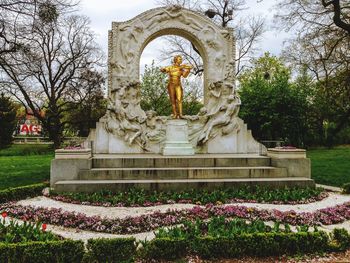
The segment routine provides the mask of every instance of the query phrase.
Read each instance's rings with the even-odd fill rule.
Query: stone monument
[[[271,186],[298,185],[303,186],[315,184],[310,178],[310,161],[302,154],[298,158],[278,160],[276,155],[268,157],[266,148],[255,140],[243,120],[238,117],[241,101],[235,89],[235,38],[233,29],[220,27],[200,13],[176,6],[171,6],[149,10],[126,22],[113,22],[109,32],[108,71],[108,107],[106,115],[100,119],[88,138],[91,154],[85,152],[78,156],[90,156],[85,158],[73,158],[70,152],[60,151],[51,166],[51,186],[58,190],[73,191],[93,191],[101,189],[121,190],[131,187],[141,187],[147,189],[179,189],[201,187],[209,188],[235,185],[260,184]],[[179,57],[175,57],[173,65],[162,69],[163,73],[169,73],[169,82],[168,89],[170,97],[173,116],[159,116],[153,111],[144,111],[141,107],[139,72],[140,57],[145,47],[154,39],[164,35],[177,35],[188,39],[200,53],[204,66],[204,106],[196,116],[182,116],[181,89],[179,78],[188,76],[191,67],[182,63]],[[303,164],[303,172],[295,171],[298,161]]]
[[[191,41],[200,52],[204,65],[204,101],[205,107],[198,116],[184,116],[188,121],[188,131],[189,139],[196,153],[255,153],[266,152],[265,148],[254,140],[243,121],[238,116],[240,101],[234,90],[235,72],[235,46],[233,30],[229,28],[221,28],[202,14],[175,6],[152,9],[128,21],[119,23],[113,21],[112,29],[109,33],[109,103],[107,115],[101,119],[97,126],[94,147],[96,153],[162,153],[163,146],[166,138],[166,117],[158,116],[153,116],[153,121],[156,125],[149,126],[146,121],[147,117],[140,105],[140,92],[139,71],[140,57],[143,50],[151,40],[164,35],[179,35]],[[171,97],[173,115],[182,114],[182,106],[177,104],[176,99],[178,94],[174,93]],[[178,62],[174,61],[174,65],[163,69],[167,73]],[[185,71],[183,77],[187,77],[189,71]],[[149,136],[151,130],[153,136]],[[182,61],[178,61],[180,66]],[[233,101],[232,96],[236,97]]]

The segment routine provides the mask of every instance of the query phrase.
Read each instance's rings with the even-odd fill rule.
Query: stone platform
[[[109,154],[100,154],[89,158],[84,163],[79,170],[65,172],[71,172],[70,176],[51,177],[51,186],[57,191],[82,192],[93,192],[105,189],[116,191],[127,190],[128,188],[135,187],[151,190],[166,190],[203,189],[212,189],[226,187],[241,187],[249,185],[261,185],[275,188],[289,186],[314,187],[314,181],[309,178],[309,172],[302,177],[300,173],[296,176],[289,171],[288,167],[272,167],[273,161],[271,157],[263,156],[252,154],[201,154],[190,156],[166,156],[155,154],[131,154],[127,155]],[[53,161],[53,168],[55,168],[55,162],[61,162],[73,160],[58,159]],[[84,160],[76,159],[76,163]]]

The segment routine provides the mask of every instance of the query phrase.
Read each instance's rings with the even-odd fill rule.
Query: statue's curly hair
[[[173,59],[173,61],[174,63],[179,56],[182,60],[182,56],[181,55],[176,55]]]

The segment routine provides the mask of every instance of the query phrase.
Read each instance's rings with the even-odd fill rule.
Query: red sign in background
[[[20,135],[40,135],[42,130],[42,129],[41,125],[24,124],[22,125],[20,125]]]

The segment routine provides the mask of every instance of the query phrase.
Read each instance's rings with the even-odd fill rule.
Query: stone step
[[[78,179],[83,180],[130,180],[161,179],[211,179],[220,178],[265,178],[286,177],[288,176],[286,168],[280,168],[268,167],[262,166],[264,167],[189,167],[167,168],[94,168],[90,170],[81,170],[79,173]]]
[[[191,156],[170,156],[152,155],[138,155],[114,155],[113,157],[107,156],[95,156],[92,160],[92,168],[132,168],[136,167],[145,168],[180,167],[243,167],[266,166],[270,166],[270,158],[265,156],[253,155],[235,155],[225,154],[217,155],[207,154]]]
[[[286,178],[248,178],[240,179],[236,178],[226,179],[201,179],[153,180],[85,180],[63,181],[59,181],[55,183],[55,190],[59,192],[61,191],[78,192],[94,192],[102,190],[121,191],[125,191],[131,188],[141,188],[147,190],[156,190],[160,191],[165,190],[177,190],[202,189],[214,189],[230,187],[258,186],[256,185],[273,188],[296,187],[314,187],[315,183],[312,179],[300,177],[288,177]]]

